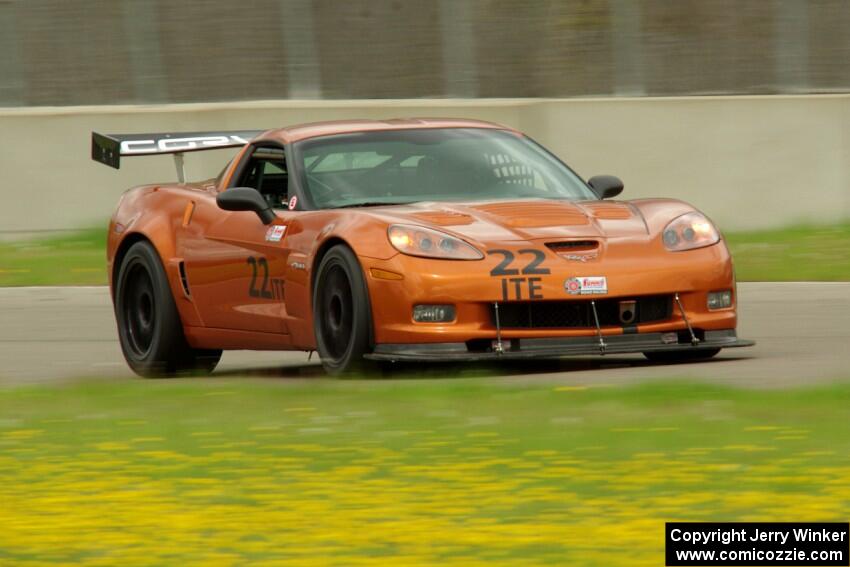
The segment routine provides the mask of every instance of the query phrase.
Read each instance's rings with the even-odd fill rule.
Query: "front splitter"
[[[364,356],[371,360],[406,361],[466,361],[535,358],[555,358],[580,355],[601,355],[652,352],[677,352],[726,348],[748,347],[755,345],[755,341],[739,339],[734,329],[713,331],[705,331],[703,339],[696,343],[688,342],[667,342],[671,333],[645,333],[602,336],[589,336],[583,337],[516,339],[503,341],[504,349],[500,353],[496,350],[473,351],[464,343],[377,344],[373,352]]]

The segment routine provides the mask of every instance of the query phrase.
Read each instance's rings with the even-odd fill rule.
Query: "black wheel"
[[[115,309],[121,347],[127,363],[134,372],[144,377],[162,377],[185,373],[211,373],[221,358],[221,350],[200,350],[191,348],[187,343],[182,328],[182,324],[168,282],[166,274],[156,251],[150,243],[142,241],[131,246],[121,263],[115,287]]]
[[[318,351],[325,369],[330,374],[338,375],[367,370],[371,367],[362,357],[372,349],[372,318],[368,292],[360,265],[354,253],[345,245],[336,245],[325,255],[318,269],[313,291],[313,309],[315,333]]]
[[[721,349],[715,348],[713,349],[697,349],[689,350],[644,352],[643,355],[651,361],[658,362],[677,362],[694,361],[708,359],[713,357],[719,353]]]

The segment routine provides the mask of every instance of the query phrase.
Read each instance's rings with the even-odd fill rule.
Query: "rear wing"
[[[174,154],[179,176],[183,183],[182,153],[242,146],[264,131],[260,130],[246,130],[242,131],[127,134],[102,134],[92,131],[92,159],[119,170],[122,157],[146,155]]]

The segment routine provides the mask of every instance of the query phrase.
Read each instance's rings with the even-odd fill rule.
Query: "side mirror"
[[[620,179],[614,176],[608,175],[599,175],[593,177],[588,180],[588,184],[596,195],[601,199],[611,198],[617,196],[623,191],[624,185]]]
[[[263,196],[256,189],[248,187],[237,187],[224,190],[217,195],[216,200],[218,207],[224,210],[231,211],[253,211],[258,215],[263,224],[267,225],[272,223],[277,217]]]

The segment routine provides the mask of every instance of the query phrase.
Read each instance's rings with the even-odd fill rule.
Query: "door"
[[[284,284],[283,280],[288,252],[280,245],[285,227],[279,220],[273,225],[264,226],[253,212],[228,212],[218,209],[213,200],[196,204],[191,223],[184,229],[183,248],[187,286],[204,325],[211,328],[245,330],[275,333],[287,333],[283,318]]]
[[[286,220],[279,217],[270,225],[264,225],[254,212],[228,212],[217,207],[213,197],[205,195],[196,202],[193,213],[185,217],[181,240],[187,284],[205,327],[287,334],[284,318],[285,284],[284,278],[289,251],[286,247]],[[283,148],[253,148],[244,157],[247,161],[235,185],[257,188],[273,208],[280,208],[287,202],[288,182]]]

